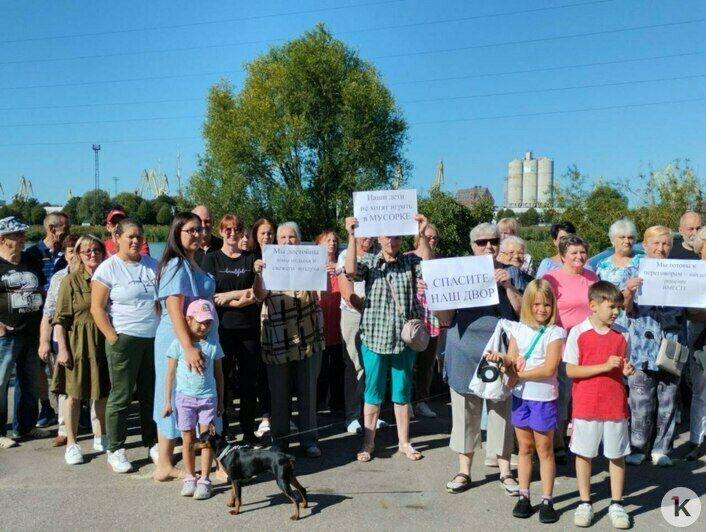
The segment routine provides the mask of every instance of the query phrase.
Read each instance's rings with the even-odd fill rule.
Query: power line
[[[535,112],[502,115],[484,116],[455,119],[425,121],[410,123],[411,126],[431,125],[505,119],[544,116],[601,111],[629,109],[656,106],[700,102],[706,101],[706,97],[699,97],[687,99],[667,100],[610,106]],[[122,139],[102,140],[101,144],[119,143],[148,142],[167,142],[187,140],[201,140],[203,137],[189,137],[154,138],[132,139]],[[81,141],[69,141],[34,143],[12,143],[0,144],[0,148],[9,147],[26,147],[72,145],[91,144],[92,140],[83,140]]]
[[[637,26],[608,30],[571,34],[549,37],[492,43],[474,45],[462,47],[443,49],[409,52],[372,57],[371,60],[375,60],[414,56],[439,54],[479,49],[507,46],[511,46],[521,44],[530,44],[577,38],[589,37],[650,29],[669,27],[706,22],[706,18],[689,20],[649,25]]]
[[[610,106],[573,109],[550,111],[543,111],[531,113],[525,113],[474,117],[455,119],[439,120],[418,122],[409,124],[413,126],[439,124],[456,123],[480,121],[502,119],[547,116],[565,114],[599,111],[616,110],[638,108],[653,106],[668,105],[706,101],[706,97],[685,99],[669,100]]]
[[[668,77],[607,83],[593,84],[589,84],[551,88],[535,89],[529,89],[517,91],[498,92],[481,94],[419,99],[399,102],[402,104],[410,104],[460,100],[501,96],[506,96],[563,91],[621,86],[669,81],[678,81],[692,79],[706,78],[706,74],[697,74],[679,77]]]
[[[192,119],[203,118],[203,116],[189,115],[191,116],[152,117],[135,118],[125,119],[117,119],[90,121],[73,121],[69,122],[37,123],[11,124],[0,124],[0,128],[40,127],[58,126],[79,125],[107,124],[112,123],[122,123],[148,121],[173,120]]]
[[[152,100],[134,101],[112,102],[89,103],[81,104],[76,104],[53,106],[40,106],[18,107],[0,107],[0,111],[14,111],[64,109],[116,106],[120,106],[154,104],[191,102],[197,101],[202,102],[204,98],[185,98],[181,99],[174,99]]]
[[[688,76],[653,78],[638,80],[632,80],[595,84],[588,84],[569,86],[486,93],[480,94],[430,98],[402,101],[402,105],[443,101],[449,101],[491,97],[529,94],[598,88],[633,85],[669,81],[677,81],[704,78],[706,74],[693,74]],[[118,122],[147,121],[198,118],[189,116],[178,116],[174,117],[155,117],[113,120],[87,121],[48,123],[0,124],[0,128],[17,127],[36,127],[96,124]],[[112,105],[139,105],[153,103],[178,103],[190,101],[202,101],[202,98],[189,98],[185,99],[175,99],[128,102],[110,102],[90,104],[81,104],[62,106],[34,107],[23,108],[24,110],[111,106]],[[8,108],[0,108],[1,111],[14,109]]]
[[[568,65],[517,70],[459,76],[390,82],[389,85],[400,85],[460,80],[533,73],[599,66],[604,66],[654,60],[693,56],[706,54],[706,50],[697,50],[699,51],[616,60]],[[12,87],[0,87],[0,90],[24,90],[46,88],[53,88],[107,84],[136,82],[197,77],[224,76],[237,71],[219,71],[212,72],[143,77],[78,82],[54,84],[16,86]],[[0,108],[0,110],[23,110],[55,108],[56,107],[48,107],[6,108]],[[75,106],[90,106],[90,104],[81,104]],[[57,106],[56,108],[61,108],[64,106]]]
[[[0,87],[0,90],[21,90],[45,88],[53,88],[79,86],[102,84],[109,84],[131,82],[153,81],[156,80],[175,79],[195,77],[202,77],[231,74],[236,71],[220,71],[218,72],[168,75],[133,78],[79,82],[55,84],[50,84],[4,87]]]
[[[250,21],[317,13],[331,11],[337,11],[397,3],[401,2],[406,0],[383,0],[385,1],[368,2],[364,3],[296,11],[284,12],[265,15],[255,15],[247,17],[243,17],[186,23],[171,25],[136,28],[76,34],[70,34],[7,40],[0,41],[0,44],[31,42],[59,39],[79,38],[142,32],[148,32],[160,30],[166,30],[187,28],[192,27]]]
[[[568,65],[562,65],[550,67],[546,67],[490,73],[474,74],[460,76],[437,78],[430,78],[414,80],[390,82],[390,85],[401,85],[423,83],[442,82],[472,79],[510,75],[534,73],[600,66],[604,66],[646,61],[654,60],[675,58],[706,54],[706,50],[701,50],[697,51],[673,54],[641,57],[637,58],[616,60]]]
[[[282,38],[208,45],[155,49],[130,52],[118,52],[106,54],[100,54],[54,58],[19,60],[0,62],[0,66],[43,63],[92,59],[100,59],[150,54],[226,48],[286,41],[289,37]],[[456,51],[477,48],[486,48],[555,40],[628,31],[700,22],[706,19],[627,28],[582,34],[577,34],[540,39],[536,39],[479,45],[448,50],[416,52],[383,56],[371,59],[379,59]],[[406,28],[413,25],[406,24],[401,25],[353,30],[349,32],[342,32],[339,34]],[[412,26],[448,23],[463,19],[456,18],[438,21],[430,21],[417,23]],[[597,0],[593,2],[588,2],[585,4],[600,3],[614,0]],[[513,13],[505,13],[492,16],[506,16]],[[480,16],[467,18],[471,21]],[[569,7],[584,4],[573,4]],[[558,6],[554,9],[568,6]]]

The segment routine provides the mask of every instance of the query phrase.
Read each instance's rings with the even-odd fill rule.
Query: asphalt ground
[[[484,453],[477,454],[472,470],[473,488],[461,494],[449,494],[443,488],[457,470],[457,456],[447,448],[450,429],[450,406],[441,399],[431,402],[439,418],[413,420],[411,428],[412,442],[425,456],[415,463],[397,453],[395,426],[379,431],[374,460],[361,464],[354,459],[362,436],[343,433],[343,424],[338,417],[320,414],[322,458],[306,459],[294,443],[290,450],[296,457],[296,474],[309,493],[310,508],[302,510],[300,522],[289,521],[293,506],[278,489],[271,474],[263,474],[244,485],[241,513],[234,517],[225,506],[230,494],[226,483],[215,483],[214,497],[204,502],[180,497],[181,481],[158,483],[150,479],[153,468],[139,442],[136,409],[133,404],[128,455],[137,471],[122,476],[108,469],[105,455],[93,454],[90,434],[80,436],[86,462],[78,466],[66,466],[63,457],[65,447],[51,448],[48,440],[27,441],[12,449],[0,450],[0,530],[14,531],[35,530],[69,531],[96,530],[277,530],[288,529],[311,530],[517,530],[574,529],[573,514],[578,498],[573,462],[557,468],[555,507],[561,515],[558,524],[541,525],[536,514],[524,521],[510,516],[516,499],[506,495],[499,481],[498,469],[484,466]],[[693,462],[682,461],[687,435],[682,426],[675,448],[673,468],[658,468],[649,464],[627,468],[625,507],[634,520],[634,530],[671,530],[660,511],[661,499],[668,490],[677,486],[689,487],[699,495],[704,509],[699,520],[689,529],[706,530],[706,458]],[[613,530],[606,512],[610,499],[606,460],[595,459],[592,485],[595,514],[593,530]],[[541,494],[536,467],[532,498],[537,505]],[[390,405],[386,405],[383,418],[393,421]]]

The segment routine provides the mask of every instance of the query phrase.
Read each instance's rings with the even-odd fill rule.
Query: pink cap
[[[106,222],[109,223],[113,223],[113,218],[117,216],[121,218],[121,220],[127,218],[127,217],[124,211],[118,209],[114,209],[109,212],[106,217]]]
[[[193,301],[187,308],[186,315],[188,317],[192,317],[200,323],[210,320],[214,320],[215,313],[215,309],[213,305],[210,301],[203,299]]]

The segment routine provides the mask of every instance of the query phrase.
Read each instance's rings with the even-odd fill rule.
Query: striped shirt
[[[372,351],[379,354],[394,354],[403,351],[407,345],[401,339],[402,328],[406,320],[421,317],[421,307],[416,297],[416,279],[421,277],[421,258],[413,254],[406,255],[401,253],[391,262],[385,262],[381,252],[374,255],[368,254],[358,259],[355,281],[365,281],[365,302],[360,327],[361,341]],[[404,316],[399,312],[390,291],[390,284],[404,312]]]

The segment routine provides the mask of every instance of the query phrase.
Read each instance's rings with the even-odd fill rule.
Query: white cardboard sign
[[[643,279],[643,283],[637,294],[637,303],[644,305],[651,305],[673,307],[700,308],[706,308],[706,261],[696,260],[666,259],[655,259],[643,258],[640,263],[638,276]]]
[[[417,190],[400,190],[362,191],[353,193],[354,215],[357,219],[359,224],[355,231],[355,237],[400,236],[417,234],[418,224],[415,218],[417,214]]]
[[[426,260],[421,263],[422,275],[427,287],[425,292],[428,308],[432,310],[446,310],[497,305],[499,301],[497,284],[494,277],[494,267],[492,258],[487,255],[444,259]]]
[[[327,246],[295,245],[265,245],[263,249],[263,260],[265,264],[262,275],[264,287],[269,290],[288,291],[319,290],[323,291],[327,289],[327,275],[326,271],[327,255]]]

